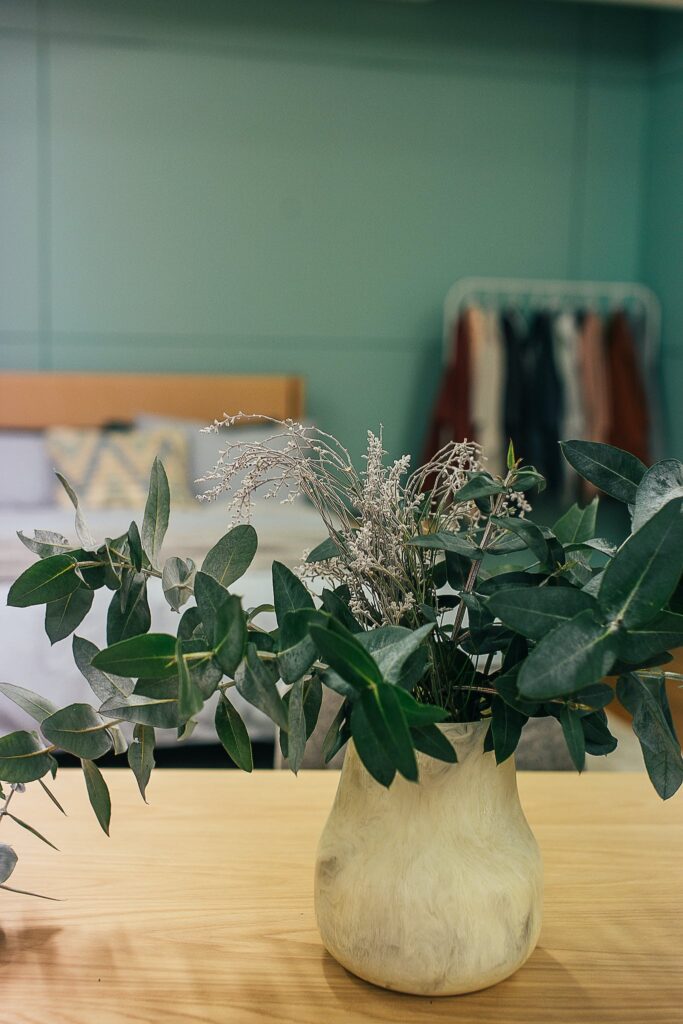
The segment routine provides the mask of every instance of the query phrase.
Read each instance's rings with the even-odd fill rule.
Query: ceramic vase
[[[457,751],[458,763],[448,764],[418,753],[419,783],[413,783],[397,776],[388,789],[377,783],[363,766],[351,741],[348,746],[334,803],[319,843],[315,876],[315,905],[319,930],[325,947],[347,970],[383,988],[428,996],[451,995],[487,988],[514,973],[528,958],[538,941],[542,909],[542,865],[539,850],[519,802],[513,756],[497,767],[493,752],[484,752],[485,722],[439,726]]]

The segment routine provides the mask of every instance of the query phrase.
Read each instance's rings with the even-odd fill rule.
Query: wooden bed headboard
[[[262,376],[177,374],[37,372],[0,372],[0,428],[41,429],[52,426],[99,427],[114,422],[132,422],[139,414],[152,414],[208,422],[225,414],[258,413],[280,419],[301,419],[304,411],[304,386],[302,378],[294,376]]]

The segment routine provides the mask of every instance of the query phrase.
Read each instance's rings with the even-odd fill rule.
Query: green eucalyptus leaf
[[[84,588],[80,588],[58,600],[46,604],[45,629],[52,645],[53,644],[69,636],[80,624],[91,609],[94,597],[93,591]]]
[[[323,609],[328,613],[334,617],[352,633],[359,634],[363,632],[363,628],[356,619],[350,609],[347,602],[338,592],[324,589],[321,595]]]
[[[6,811],[7,816],[19,826],[29,832],[41,841],[55,850],[58,850],[58,847],[32,826],[9,811]]]
[[[656,463],[645,472],[638,486],[635,499],[632,522],[632,531],[636,532],[665,505],[674,498],[683,498],[683,465],[679,460],[671,459]]]
[[[411,657],[430,636],[434,628],[433,624],[429,623],[413,631],[407,630],[392,643],[379,646],[373,645],[370,638],[380,631],[376,630],[363,634],[359,641],[367,649],[372,650],[372,654],[380,670],[382,678],[387,682],[402,686],[406,677],[405,672],[406,665]],[[363,642],[366,638],[370,640],[369,644]]]
[[[188,640],[192,638],[198,628],[201,629],[202,625],[202,621],[198,607],[192,606],[183,613],[178,624],[177,635],[179,639]],[[208,637],[204,637],[208,642]]]
[[[532,640],[541,640],[549,631],[562,623],[572,619],[581,612],[587,610],[597,611],[597,603],[594,598],[582,591],[568,587],[524,587],[516,589],[505,589],[493,595],[487,602],[487,607],[490,612],[513,630]]]
[[[454,747],[443,733],[433,723],[421,726],[410,726],[410,733],[415,749],[436,759],[448,763],[457,763],[457,755]]]
[[[143,517],[141,542],[143,548],[154,568],[158,565],[159,556],[167,529],[169,520],[170,500],[170,493],[167,475],[161,460],[156,457],[151,470],[148,494]]]
[[[540,703],[526,700],[520,696],[518,689],[517,682],[520,666],[520,662],[516,662],[509,669],[505,665],[506,670],[495,679],[495,687],[503,701],[515,710],[528,718],[537,714],[540,709]]]
[[[548,543],[541,529],[535,524],[528,520],[511,516],[507,517],[491,516],[489,522],[513,534],[521,539],[529,550],[533,553],[540,563],[545,564],[550,558]]]
[[[664,683],[640,679],[634,672],[620,678],[617,684],[617,696],[619,701],[633,717],[633,729],[640,742],[646,769],[656,791],[662,799],[668,799],[677,791],[683,782],[683,760],[679,743],[670,725],[670,713]]]
[[[194,595],[206,636],[213,645],[216,641],[216,622],[218,610],[224,605],[230,595],[228,590],[223,586],[212,576],[202,571],[197,571],[194,582]]]
[[[396,769],[388,752],[384,727],[380,729],[379,736],[375,727],[374,718],[375,706],[371,694],[367,705],[362,698],[355,702],[351,713],[350,730],[358,756],[369,773],[379,784],[388,787],[396,776]],[[410,740],[412,746],[412,736]]]
[[[182,641],[177,640],[175,647],[176,663],[179,683],[178,692],[178,712],[181,723],[189,720],[202,709],[204,702],[201,692],[192,678],[183,652]]]
[[[38,740],[35,734],[24,730],[20,730],[0,737],[0,780],[7,783],[30,782],[41,778],[52,770],[55,760]]]
[[[128,763],[136,778],[142,799],[146,801],[146,790],[155,762],[154,756],[155,734],[153,727],[137,723],[134,728],[132,739],[127,752]]]
[[[449,712],[443,708],[418,702],[406,691],[397,687],[396,692],[398,703],[409,727],[420,727],[442,722],[449,717]]]
[[[234,595],[229,595],[224,603],[217,609],[214,632],[214,656],[221,668],[228,676],[233,677],[245,655],[247,643],[247,625],[240,598]]]
[[[90,531],[81,508],[78,497],[76,493],[66,478],[61,473],[57,472],[55,474],[68,496],[75,510],[75,526],[77,535],[80,542],[85,549],[90,550],[97,548],[97,544]]]
[[[162,572],[162,586],[165,597],[169,605],[174,611],[178,611],[183,604],[192,596],[196,569],[194,562],[189,558],[185,560],[176,556],[173,556],[165,560]]]
[[[349,706],[345,700],[337,712],[323,740],[322,748],[322,752],[325,764],[328,764],[332,759],[350,738],[350,726],[348,720]]]
[[[616,635],[596,619],[591,611],[584,611],[571,620],[555,628],[531,651],[523,664],[518,677],[518,686],[521,697],[540,700],[547,700],[560,696],[569,695],[599,680],[608,673],[616,658],[617,642]]]
[[[63,535],[51,531],[35,529],[33,538],[27,536],[21,531],[17,531],[17,535],[23,545],[42,559],[53,555],[69,553],[75,547]]]
[[[0,682],[0,691],[34,719],[38,724],[58,710],[57,706],[41,695],[13,684]]]
[[[101,757],[111,749],[112,741],[106,730],[107,724],[97,712],[88,704],[76,703],[59,710],[42,721],[41,730],[48,741],[60,748],[81,758],[93,759]]]
[[[306,720],[304,708],[304,680],[300,679],[290,688],[288,703],[287,757],[290,767],[296,775],[299,770],[304,756],[307,738]]]
[[[310,633],[323,659],[333,671],[356,690],[362,691],[368,687],[382,683],[382,675],[378,666],[373,658],[364,648],[355,636],[334,620],[331,620],[327,629],[314,625],[310,627]]]
[[[246,701],[263,712],[278,726],[286,731],[288,727],[288,718],[286,708],[278,692],[276,682],[272,675],[262,664],[253,645],[248,643],[246,661],[237,681],[237,690]]]
[[[613,700],[615,695],[612,687],[605,683],[594,683],[571,696],[569,702],[573,710],[577,710],[576,705],[584,705],[593,711],[601,709],[606,706]],[[584,710],[578,709],[580,714],[584,714],[589,713]]]
[[[177,690],[173,696],[152,696],[141,693],[133,693],[123,701],[120,697],[113,696],[103,703],[99,709],[99,713],[105,717],[121,719],[138,724],[167,729],[177,727],[179,722]],[[168,683],[170,680],[145,680],[147,684],[158,683]]]
[[[176,647],[176,639],[168,634],[150,633],[120,641],[97,653],[92,660],[92,665],[105,672],[132,677],[153,678],[166,678],[177,673],[175,657]]]
[[[307,673],[317,658],[317,648],[309,633],[310,624],[317,624],[325,628],[328,617],[314,609],[308,608],[285,613],[279,633],[278,665],[283,682],[294,683]]]
[[[624,543],[603,573],[598,598],[603,614],[627,628],[638,627],[650,622],[664,606],[675,589],[683,571],[683,499],[676,498],[666,504]]]
[[[151,625],[151,616],[147,596],[147,585],[145,576],[139,572],[135,574],[126,574],[126,579],[130,580],[130,584],[126,591],[118,591],[114,592],[109,606],[107,618],[107,640],[109,645],[146,633]]]
[[[66,816],[66,812],[60,803],[45,783],[41,780],[38,780],[39,784],[53,804],[55,805],[62,814]]]
[[[561,710],[559,720],[572,761],[578,771],[582,772],[585,766],[586,743],[580,716],[571,710],[568,706],[564,705]]]
[[[282,627],[284,617],[291,612],[307,609],[314,609],[314,602],[301,580],[282,563],[275,561],[272,566],[272,577],[275,613],[278,625]]]
[[[618,656],[622,661],[633,664],[637,664],[652,657],[683,645],[683,615],[666,611],[661,613],[651,620],[647,624],[636,629],[630,629],[619,634]]]
[[[609,731],[606,714],[602,709],[590,714],[582,716],[580,720],[584,734],[587,753],[595,756],[606,755],[612,752],[617,746],[617,740]]]
[[[644,464],[633,455],[609,445],[591,441],[569,440],[560,443],[565,458],[578,474],[614,498],[628,504],[634,503],[638,486],[646,470]]]
[[[597,496],[583,509],[577,504],[572,505],[555,524],[552,528],[553,534],[564,547],[575,544],[582,544],[592,539],[595,534],[599,500]]]
[[[131,521],[127,534],[131,559],[134,569],[138,572],[142,569],[143,561],[143,552],[142,543],[139,530],[135,521]]]
[[[32,565],[22,573],[9,589],[7,603],[10,607],[27,607],[55,601],[68,595],[83,585],[75,572],[77,561],[73,556],[66,554],[48,556]]]
[[[18,860],[16,853],[11,847],[4,843],[0,843],[0,884],[5,882],[11,875],[15,868]]]
[[[111,801],[109,791],[105,781],[97,765],[91,760],[82,757],[81,761],[88,797],[99,823],[105,834],[109,836],[109,831],[111,815]]]
[[[125,698],[132,693],[134,686],[132,679],[108,673],[94,667],[92,663],[99,650],[96,645],[85,639],[75,635],[72,641],[72,651],[76,665],[97,697],[103,702],[114,696]]]
[[[513,754],[518,744],[523,727],[526,723],[527,716],[514,708],[500,697],[494,697],[491,704],[492,713],[491,732],[496,763],[501,764]]]
[[[481,472],[471,475],[467,483],[457,490],[453,496],[453,503],[459,503],[505,493],[507,489],[504,485],[492,478],[489,473]]]
[[[244,771],[249,772],[253,771],[253,754],[251,744],[247,730],[241,717],[230,701],[223,694],[216,707],[215,720],[215,726],[218,738],[231,759],[237,767]]]
[[[337,557],[341,554],[341,550],[337,541],[331,537],[328,537],[314,548],[310,552],[306,558],[306,563],[315,563],[328,560]]]
[[[357,703],[362,704],[368,725],[374,733],[377,742],[381,744],[395,769],[409,781],[417,781],[418,771],[410,733],[400,702],[397,689],[389,684],[382,683],[363,692]],[[356,732],[354,728],[355,705],[351,723],[352,735],[356,743]],[[358,753],[363,761],[363,756],[359,748]]]
[[[482,550],[456,532],[440,531],[433,533],[417,536],[410,539],[408,543],[413,546],[428,549],[441,550],[458,554],[472,561],[482,557]]]
[[[256,533],[253,527],[249,525],[238,525],[233,528],[216,543],[207,554],[202,565],[202,571],[211,576],[224,587],[228,587],[243,575],[249,567],[256,553],[258,542]]]

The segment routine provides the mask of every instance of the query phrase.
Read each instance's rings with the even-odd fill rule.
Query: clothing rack
[[[543,303],[550,308],[557,307],[559,311],[579,310],[588,308],[606,312],[616,308],[640,307],[644,318],[644,337],[642,357],[646,368],[650,371],[656,364],[659,351],[661,312],[659,300],[651,288],[639,283],[480,277],[466,277],[455,282],[448,291],[444,303],[443,350],[444,363],[451,357],[454,322],[463,308],[475,302],[485,308],[490,308],[491,304],[518,303],[527,299],[530,305]]]

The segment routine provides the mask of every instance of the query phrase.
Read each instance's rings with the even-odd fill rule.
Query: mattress
[[[6,607],[7,592],[11,583],[35,558],[16,538],[17,528],[30,535],[34,528],[58,531],[73,539],[73,511],[61,508],[0,510],[0,679],[40,692],[59,706],[82,701],[97,705],[91,690],[74,665],[70,637],[51,647],[43,626],[44,606],[19,609]],[[260,503],[252,520],[259,536],[259,546],[252,567],[230,590],[242,597],[245,608],[272,602],[271,565],[275,559],[293,567],[300,563],[303,549],[315,546],[324,536],[324,529],[314,509],[303,501],[285,505]],[[218,502],[172,511],[163,553],[191,558],[199,565],[208,550],[232,525],[224,507]],[[97,541],[121,534],[136,514],[130,510],[101,510],[87,515],[89,526]],[[101,647],[105,645],[106,615],[111,591],[97,590],[91,613],[76,632]],[[150,580],[149,595],[153,631],[176,631],[178,617],[166,603],[159,580]],[[259,740],[273,737],[273,723],[234,692],[230,695],[243,717],[252,739]],[[0,694],[0,735],[21,728],[36,728],[33,720]],[[199,717],[199,722],[188,743],[217,742],[212,724],[217,696],[212,697]],[[157,741],[160,746],[176,743],[175,730],[157,730]],[[269,625],[264,615],[263,626]]]

